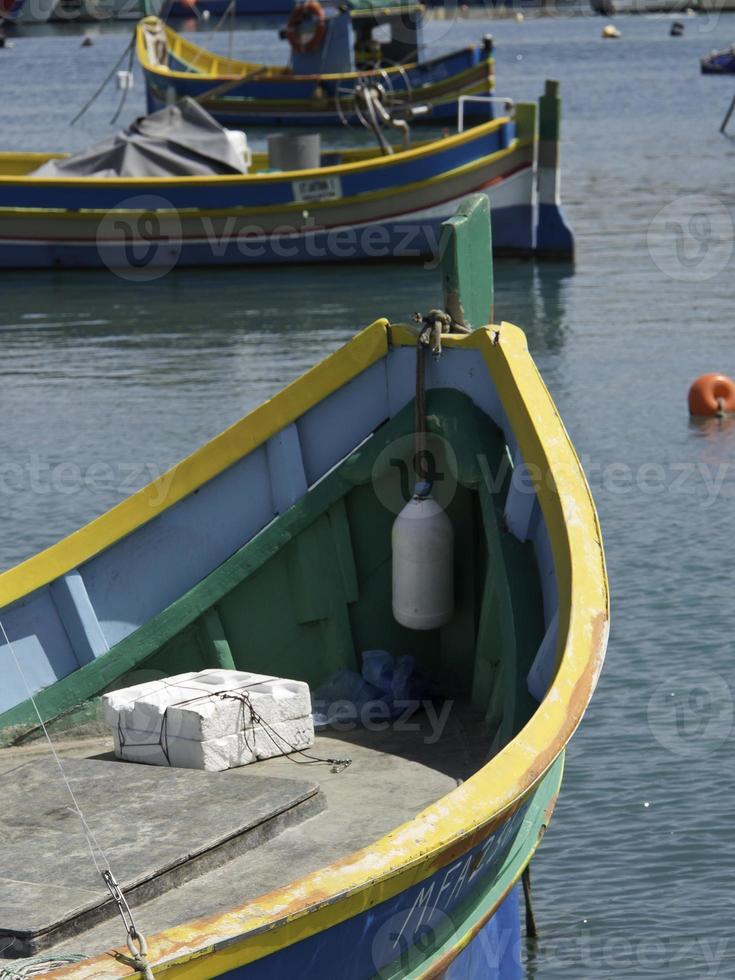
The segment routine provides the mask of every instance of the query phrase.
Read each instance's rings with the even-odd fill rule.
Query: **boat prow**
[[[347,671],[359,673],[364,652],[379,650],[412,659],[434,692],[417,706],[423,721],[411,736],[395,725],[326,732],[312,751],[319,760],[354,759],[349,769],[334,773],[310,764],[307,775],[320,783],[327,807],[311,811],[303,829],[278,824],[273,838],[184,886],[179,900],[142,894],[134,908],[153,974],[169,977],[419,977],[453,969],[451,976],[515,977],[519,968],[511,953],[496,970],[484,958],[488,951],[513,950],[520,931],[514,885],[533,855],[555,806],[566,746],[585,713],[602,667],[610,614],[603,548],[594,505],[574,448],[517,326],[492,322],[492,276],[487,198],[470,198],[443,230],[444,307],[410,327],[381,319],[153,484],[50,549],[0,576],[0,620],[13,647],[0,646],[4,677],[2,726],[8,739],[33,729],[36,709],[55,732],[104,691],[129,684],[140,670],[157,677],[206,668],[246,670],[306,681],[314,693]],[[393,524],[408,502],[429,494],[452,526],[452,611],[439,628],[411,629],[396,621]],[[131,976],[129,959],[104,951],[120,942],[115,920],[100,923],[101,895],[93,922],[76,926],[72,945],[88,957],[46,975],[83,980]],[[218,781],[299,774],[285,759],[223,773],[193,774]],[[102,845],[115,854],[120,818],[93,827]],[[277,788],[302,804],[316,790]],[[445,721],[430,736],[424,725],[440,707]],[[36,949],[70,947],[55,947],[39,926]],[[200,795],[199,820],[207,822],[207,799]],[[27,681],[35,693],[35,707],[24,694]],[[152,800],[151,819],[161,812],[161,800]],[[138,818],[147,811],[142,784]]]

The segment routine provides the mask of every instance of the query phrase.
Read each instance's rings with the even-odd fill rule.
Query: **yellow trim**
[[[323,73],[307,75],[295,75],[287,68],[223,57],[189,41],[155,16],[149,16],[139,21],[136,27],[136,51],[138,60],[144,69],[165,79],[179,79],[191,81],[193,74],[198,79],[224,83],[258,72],[258,80],[270,80],[281,78],[296,82],[309,81],[346,81],[372,75],[378,77],[384,73],[395,74],[415,68],[416,64],[412,63],[364,72]],[[145,27],[156,28],[163,27],[170,52],[179,60],[190,66],[195,71],[177,71],[150,61],[145,41]],[[196,66],[202,64],[207,70],[200,71]]]
[[[386,354],[385,320],[379,322],[359,333],[352,343],[333,354],[248,415],[187,457],[162,476],[96,519],[59,542],[0,575],[0,609],[47,584],[101,552],[154,518],[232,465],[300,415],[306,405],[315,405]],[[160,498],[160,488],[170,482],[164,503]]]
[[[245,175],[221,175],[194,177],[154,177],[64,178],[0,177],[0,186],[6,183],[22,186],[84,186],[124,187],[132,184],[148,186],[173,185],[177,187],[191,185],[202,186],[245,183],[268,183],[316,178],[328,176],[338,176],[416,161],[429,155],[436,154],[474,140],[479,140],[510,121],[509,117],[503,116],[460,133],[427,142],[389,156],[382,156],[377,148],[373,159],[336,164],[325,167],[283,172],[249,174]]]
[[[308,202],[309,215],[335,207],[347,208],[380,200],[387,200],[419,190],[443,184],[448,180],[481,170],[519,152],[534,142],[530,139],[520,141],[514,140],[509,147],[455,168],[411,184],[391,186],[347,197],[335,198]],[[188,218],[207,218],[248,217],[266,215],[287,215],[293,212],[302,215],[305,207],[305,202],[293,201],[285,203],[258,207],[203,210],[196,208],[181,208],[159,209],[156,213],[164,216],[173,215],[184,221]],[[55,208],[22,208],[0,207],[0,217],[8,216],[29,218],[60,219],[67,221],[80,221],[109,216],[110,208],[67,210]],[[115,208],[115,214],[120,216],[140,214],[144,212]]]
[[[559,666],[550,690],[524,729],[477,773],[437,802],[368,847],[280,889],[219,916],[183,924],[148,939],[150,959],[168,977],[204,980],[248,963],[348,919],[426,878],[462,845],[466,848],[501,822],[528,795],[563,750],[581,720],[595,686],[604,655],[609,619],[608,587],[599,526],[592,498],[575,452],[549,394],[529,354],[523,332],[505,322],[499,326],[499,343],[493,338],[497,328],[480,330],[463,337],[444,338],[446,348],[480,350],[526,463],[544,474],[537,491],[551,541],[559,598]],[[352,363],[354,375],[387,351],[386,322],[379,321],[338,352],[336,364]],[[50,977],[89,980],[127,976],[127,968],[106,955],[51,973]],[[305,412],[323,385],[291,386],[293,407]],[[391,345],[415,345],[415,335],[407,328],[390,328]]]

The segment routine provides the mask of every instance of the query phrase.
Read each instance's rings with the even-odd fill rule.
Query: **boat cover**
[[[193,99],[187,97],[174,105],[137,119],[128,128],[65,159],[50,160],[33,172],[32,176],[45,177],[177,177],[247,173],[247,163],[228,136],[228,132]]]

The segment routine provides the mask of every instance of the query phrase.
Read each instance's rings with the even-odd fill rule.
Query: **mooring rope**
[[[37,716],[39,723],[73,804],[70,808],[78,817],[94,866],[116,904],[126,930],[126,942],[131,955],[131,965],[144,976],[145,980],[155,980],[147,958],[147,945],[144,935],[138,930],[126,899],[111,869],[108,856],[89,825],[71,785],[39,709],[4,623],[0,619],[0,629]]]

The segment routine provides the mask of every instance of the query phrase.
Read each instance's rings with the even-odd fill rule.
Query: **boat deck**
[[[454,702],[443,725],[421,713],[384,731],[331,732],[318,736],[308,755],[322,759],[352,759],[347,769],[297,755],[272,759],[223,773],[163,769],[116,761],[109,751],[109,739],[99,737],[59,743],[59,753],[83,811],[128,896],[140,930],[149,935],[188,920],[220,913],[279,887],[367,845],[451,790],[487,761],[490,741],[481,713]],[[123,926],[115,911],[99,908],[107,893],[99,881],[58,770],[43,743],[0,751],[0,790],[9,804],[2,819],[4,835],[23,846],[5,848],[0,862],[0,946],[7,945],[2,957],[44,952],[93,954],[124,943]],[[49,814],[55,812],[63,833],[49,831]]]

